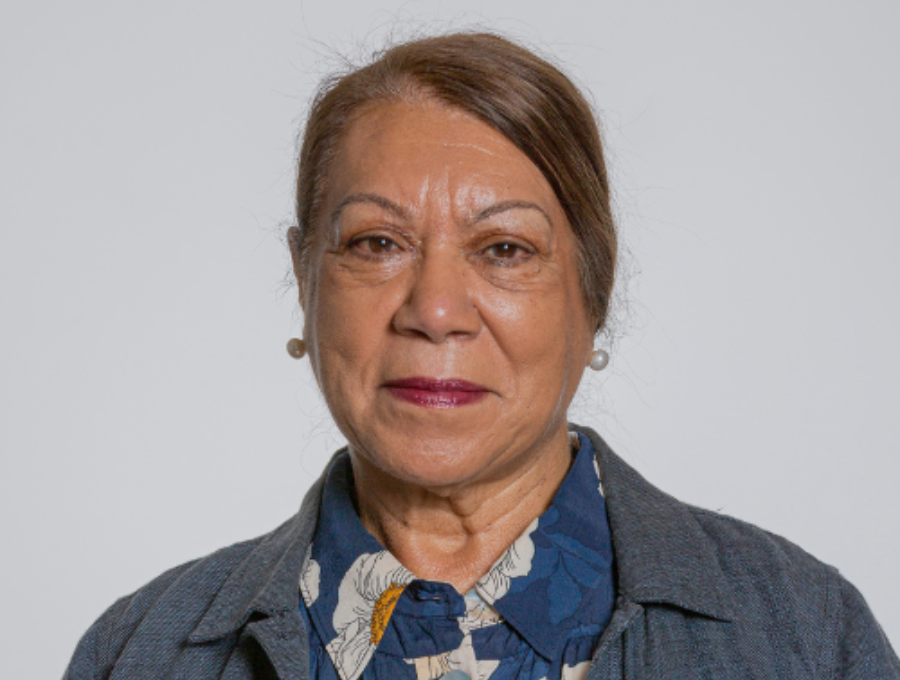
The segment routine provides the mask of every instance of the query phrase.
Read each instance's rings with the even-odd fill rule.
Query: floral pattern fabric
[[[529,526],[467,594],[461,595],[449,584],[416,578],[362,526],[354,507],[352,472],[348,454],[339,455],[328,472],[319,522],[299,580],[300,608],[309,632],[312,677],[316,680],[434,680],[453,670],[463,671],[473,680],[582,680],[586,675],[594,649],[610,617],[614,599],[613,554],[599,474],[590,440],[581,434],[571,468],[548,509]]]

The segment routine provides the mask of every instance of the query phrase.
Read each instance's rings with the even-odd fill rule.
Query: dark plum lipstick
[[[421,377],[412,377],[389,381],[384,385],[394,397],[417,405],[435,408],[450,408],[470,404],[480,400],[490,392],[483,386],[460,379],[440,379]]]

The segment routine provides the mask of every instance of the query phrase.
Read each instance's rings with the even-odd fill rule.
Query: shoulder
[[[833,567],[819,560],[789,540],[741,520],[697,507],[685,505],[713,547],[723,574],[729,583],[735,611],[735,622],[744,627],[763,631],[771,638],[790,639],[815,652],[822,668],[832,668],[836,678],[900,678],[900,662],[859,590]]]
[[[206,611],[230,576],[266,537],[259,537],[226,547],[204,557],[193,560],[167,570],[136,591],[119,599],[100,616],[84,635],[76,648],[65,677],[66,680],[83,680],[106,677],[127,644],[147,622],[157,618],[160,611],[177,628],[179,622],[196,622]]]
[[[900,679],[900,663],[860,593],[839,572],[786,539],[741,520],[686,504],[655,487],[614,453],[594,431],[575,427],[590,437],[597,455],[614,547],[619,595],[643,606],[667,626],[689,631],[697,625],[720,642],[722,653],[737,653],[743,657],[782,663],[790,658],[804,669],[834,669],[834,678],[871,677]]]
[[[789,540],[744,521],[726,515],[684,504],[712,547],[723,573],[733,585],[732,592],[745,607],[751,600],[741,594],[763,590],[779,598],[782,605],[795,604],[803,607],[805,602],[817,612],[830,611],[833,607],[834,590],[839,587],[843,579],[835,568],[822,562]]]
[[[245,655],[231,655],[250,622],[272,619],[276,628],[294,621],[286,614],[296,610],[300,571],[318,516],[323,484],[321,477],[308,490],[297,513],[271,532],[260,537],[235,544],[168,570],[137,591],[118,600],[96,621],[79,642],[65,676],[65,680],[90,680],[171,677],[171,668],[184,666],[194,678],[217,677],[226,662],[240,664]]]

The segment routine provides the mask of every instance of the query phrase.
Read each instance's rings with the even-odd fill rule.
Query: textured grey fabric
[[[858,591],[837,573],[786,540],[734,519],[683,504],[652,486],[612,452],[593,430],[572,426],[592,438],[598,456],[617,563],[617,605],[611,621],[601,639],[588,675],[589,680],[638,679],[837,679],[900,680],[900,662]],[[65,674],[65,680],[213,680],[297,680],[309,678],[308,642],[298,611],[299,571],[316,522],[322,487],[322,479],[310,489],[298,514],[267,536],[235,545],[166,572],[139,591],[116,602],[84,635]]]

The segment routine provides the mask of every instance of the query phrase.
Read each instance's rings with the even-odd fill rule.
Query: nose
[[[471,275],[464,257],[449,248],[427,254],[422,257],[410,279],[406,299],[394,315],[393,324],[395,331],[405,335],[419,335],[435,343],[441,343],[451,338],[475,337],[481,329],[482,320],[471,294],[468,280]]]

